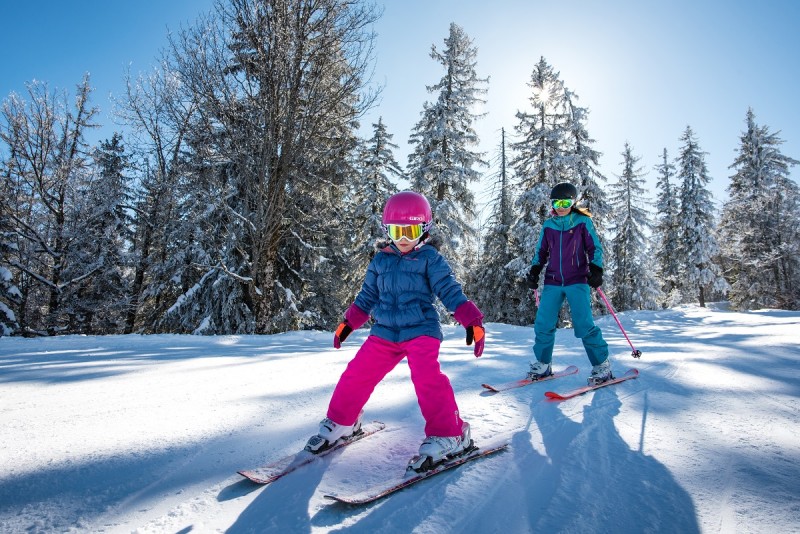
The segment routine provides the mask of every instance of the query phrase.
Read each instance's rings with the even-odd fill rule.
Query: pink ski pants
[[[339,424],[348,425],[354,424],[361,410],[367,402],[377,385],[404,357],[408,358],[408,363],[421,412],[426,422],[425,429],[426,436],[441,436],[445,437],[460,436],[462,432],[462,423],[450,381],[441,371],[438,359],[440,340],[429,336],[421,336],[399,343],[391,342],[371,334],[350,362],[340,378],[330,401],[327,417]]]

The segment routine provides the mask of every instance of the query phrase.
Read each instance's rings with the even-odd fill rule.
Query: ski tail
[[[335,451],[372,435],[385,428],[385,424],[378,421],[362,424],[360,431],[346,439],[337,442],[316,454],[304,449],[297,453],[289,455],[276,461],[254,469],[238,471],[237,473],[255,483],[264,485],[275,481],[305,465],[313,462]]]
[[[530,385],[536,383],[556,379],[578,373],[578,367],[571,365],[564,369],[537,380],[532,380],[528,378],[521,379],[495,385],[493,385],[486,383],[482,384],[482,387],[492,392],[499,392]]]

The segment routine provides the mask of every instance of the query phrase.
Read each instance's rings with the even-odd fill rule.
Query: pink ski
[[[515,388],[526,386],[535,383],[541,382],[558,378],[574,374],[578,372],[578,367],[572,365],[564,369],[546,377],[537,380],[533,380],[526,378],[496,385],[482,384],[483,387],[493,392],[499,392]]]
[[[410,471],[404,476],[395,481],[368,489],[362,492],[350,495],[326,494],[324,498],[346,504],[353,505],[360,505],[370,503],[432,476],[474,460],[488,456],[503,450],[507,447],[509,443],[505,442],[500,444],[483,448],[476,448],[470,452],[446,461],[429,470],[418,473]]]
[[[550,399],[559,400],[565,400],[600,388],[619,383],[632,379],[637,378],[640,373],[636,368],[628,370],[623,376],[611,379],[598,385],[590,386],[589,385],[581,387],[565,393],[559,393],[551,391],[545,392],[545,396]]]
[[[377,421],[362,424],[361,431],[316,454],[303,450],[299,452],[285,457],[267,465],[250,470],[242,470],[237,473],[258,484],[268,484],[292,472],[300,467],[343,447],[369,436],[385,428],[385,424]]]

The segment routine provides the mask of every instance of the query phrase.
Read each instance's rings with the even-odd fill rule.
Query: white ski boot
[[[552,371],[552,367],[550,363],[545,363],[538,361],[530,364],[530,369],[527,375],[527,378],[535,381],[553,374]]]
[[[588,385],[592,386],[600,384],[613,378],[610,361],[607,357],[605,361],[597,365],[593,366],[591,374],[588,380]]]
[[[332,446],[338,441],[345,440],[361,431],[361,427],[362,411],[353,425],[341,425],[333,421],[327,417],[320,422],[319,433],[309,439],[304,449],[315,454]]]
[[[410,460],[407,470],[419,472],[428,470],[448,459],[458,456],[474,448],[474,445],[471,438],[470,425],[464,421],[462,428],[462,435],[451,437],[429,436],[424,440],[419,449],[419,454]]]

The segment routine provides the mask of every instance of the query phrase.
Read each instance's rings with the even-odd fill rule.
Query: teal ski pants
[[[535,339],[533,349],[536,359],[544,363],[551,363],[559,313],[565,298],[569,305],[573,322],[574,336],[581,339],[588,357],[592,365],[597,365],[605,361],[608,357],[608,345],[604,340],[600,329],[595,325],[592,314],[590,288],[587,284],[576,284],[566,286],[544,285],[540,295],[540,301],[534,324]]]

